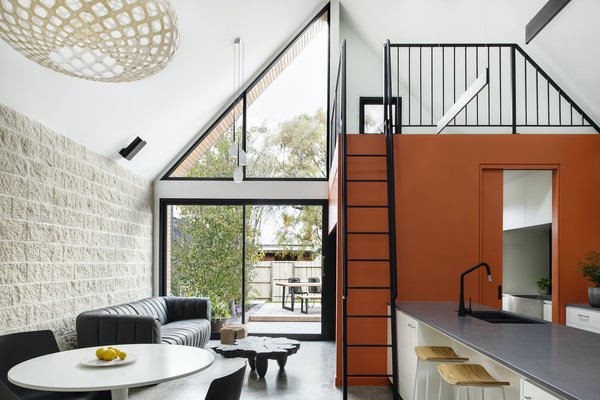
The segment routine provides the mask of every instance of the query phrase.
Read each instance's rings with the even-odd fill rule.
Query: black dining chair
[[[205,400],[240,400],[246,367],[246,362],[243,367],[236,371],[223,377],[213,380],[206,395]]]
[[[8,372],[13,366],[33,358],[49,354],[55,353],[60,351],[52,331],[47,330],[40,331],[24,332],[0,336],[0,399],[5,400],[110,400],[110,391],[83,393],[74,393],[52,392],[34,390],[23,388],[13,384],[8,381]]]
[[[308,289],[309,294],[310,294],[314,295],[312,299],[312,306],[313,308],[315,304],[315,300],[319,297],[318,295],[322,294],[322,287],[320,286],[309,286]],[[320,283],[320,278],[316,277],[309,277],[308,280],[309,283]]]
[[[299,294],[303,294],[305,292],[303,292],[301,287],[289,287],[288,293],[288,297],[289,296],[293,294],[294,296]],[[288,283],[300,283],[300,278],[296,277],[290,277],[292,278],[288,278]],[[292,299],[294,299],[293,296]],[[293,303],[292,306],[293,308]]]

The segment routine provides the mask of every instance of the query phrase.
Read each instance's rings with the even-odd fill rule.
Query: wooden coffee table
[[[258,337],[254,336],[236,340],[234,345],[219,345],[211,348],[217,353],[226,358],[242,357],[247,359],[251,369],[257,371],[259,377],[264,377],[267,371],[269,359],[277,360],[278,365],[282,369],[285,367],[288,356],[295,354],[300,347],[300,341],[284,338]]]

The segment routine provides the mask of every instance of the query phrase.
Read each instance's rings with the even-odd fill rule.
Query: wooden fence
[[[281,301],[282,292],[282,288],[274,284],[279,281],[286,281],[291,277],[299,277],[301,282],[307,282],[309,277],[318,277],[320,280],[322,274],[321,270],[322,266],[320,261],[263,261],[255,264],[251,278],[248,283],[250,290],[250,298],[258,300],[262,300]]]

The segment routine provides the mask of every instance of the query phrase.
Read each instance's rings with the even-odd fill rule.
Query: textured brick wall
[[[152,182],[136,175],[109,159],[91,151],[79,144],[44,127],[7,107],[0,105],[0,334],[39,329],[52,329],[63,349],[76,345],[74,317],[81,311],[129,301],[151,295],[152,281]]]

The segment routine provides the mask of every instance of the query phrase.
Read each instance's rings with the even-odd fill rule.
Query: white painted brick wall
[[[76,345],[75,318],[82,311],[130,301],[150,296],[152,289],[152,182],[135,174],[112,161],[0,104],[0,335],[19,331],[52,329],[62,349]]]

